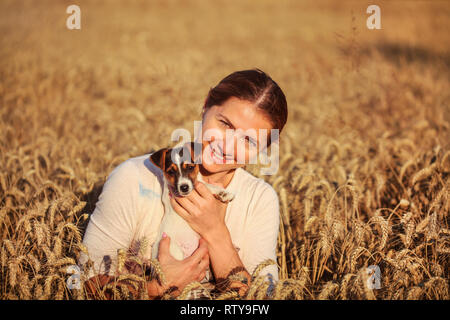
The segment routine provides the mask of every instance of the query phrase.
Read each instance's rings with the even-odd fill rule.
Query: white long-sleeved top
[[[95,270],[90,270],[89,277],[99,274],[112,274],[116,271],[118,249],[128,249],[133,242],[147,243],[147,247],[144,253],[144,258],[151,258],[151,246],[156,240],[164,212],[161,196],[164,183],[162,173],[149,159],[150,153],[125,160],[111,172],[106,181],[88,225],[82,243],[87,247],[90,259],[94,262]],[[227,205],[225,220],[233,242],[246,269],[251,275],[257,265],[267,259],[272,259],[276,262],[276,251],[279,226],[279,201],[278,196],[272,186],[260,178],[254,176],[242,168],[238,168],[229,184],[225,189],[234,193],[236,198]],[[276,265],[271,265],[261,270],[260,275],[271,274],[274,281],[278,279],[278,270]],[[87,258],[83,253],[79,260],[79,264],[84,264]]]

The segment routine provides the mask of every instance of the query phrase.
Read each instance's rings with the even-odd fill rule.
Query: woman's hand
[[[161,239],[159,247],[158,256],[159,261],[166,280],[165,284],[160,287],[157,294],[161,295],[165,291],[169,289],[173,289],[172,294],[178,296],[182,291],[186,285],[194,281],[201,281],[205,276],[206,271],[210,265],[208,250],[204,240],[200,238],[199,246],[190,257],[188,257],[180,261],[172,257],[169,251],[170,243],[170,238],[166,236]]]
[[[196,188],[186,197],[177,197],[171,196],[170,200],[173,208],[182,218],[186,220],[193,230],[200,234],[207,242],[212,236],[216,237],[226,231],[225,218],[227,204],[215,198],[211,191],[201,182],[197,181],[194,187]]]
[[[192,229],[198,233],[205,239],[208,246],[208,252],[215,278],[218,283],[225,283],[233,287],[239,288],[239,293],[242,297],[250,285],[251,277],[245,268],[232,242],[231,236],[225,222],[225,217],[227,205],[216,199],[209,189],[202,183],[197,181],[194,189],[188,197],[171,197],[171,202],[172,206],[177,213],[188,222]],[[241,270],[239,271],[247,280],[247,284],[239,283],[237,284],[232,281],[224,280],[237,270]]]

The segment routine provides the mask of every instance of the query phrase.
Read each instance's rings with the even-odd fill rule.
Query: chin
[[[226,171],[237,168],[237,166],[232,164],[227,165],[225,164],[213,164],[205,162],[202,162],[202,165],[203,169],[210,173],[216,173]]]

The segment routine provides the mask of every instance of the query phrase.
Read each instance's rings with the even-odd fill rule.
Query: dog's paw
[[[226,203],[231,202],[234,198],[234,194],[225,191],[221,191],[216,194],[215,195],[216,198],[222,202]]]

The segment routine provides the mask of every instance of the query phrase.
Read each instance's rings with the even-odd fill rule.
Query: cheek
[[[258,151],[257,147],[249,147],[248,150],[247,154],[249,159],[250,159],[254,158],[258,156]]]
[[[199,168],[197,165],[194,170],[190,173],[188,175],[189,179],[195,183],[198,174]]]
[[[215,119],[210,121],[202,124],[202,131],[201,135],[202,139],[204,145],[215,140],[224,140],[226,137],[226,128],[222,127],[219,123],[215,123]]]
[[[256,147],[241,147],[241,148],[237,150],[241,153],[240,154],[235,156],[236,160],[236,162],[240,165],[250,164],[254,164],[257,162],[258,156],[258,151]]]
[[[165,175],[165,177],[168,183],[169,184],[173,186],[174,186],[176,182],[175,177],[173,177],[169,175]]]

